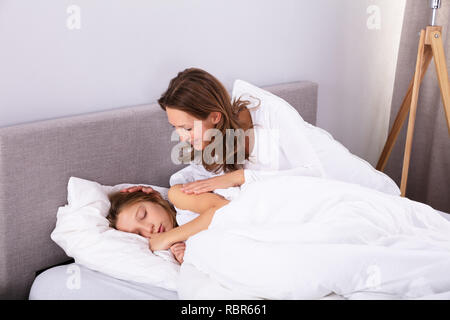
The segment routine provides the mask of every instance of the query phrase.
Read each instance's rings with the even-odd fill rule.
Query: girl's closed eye
[[[142,220],[146,217],[147,211],[146,209],[142,210],[141,210],[139,215],[138,218],[140,220]]]

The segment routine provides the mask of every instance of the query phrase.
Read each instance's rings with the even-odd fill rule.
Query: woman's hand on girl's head
[[[171,252],[172,252],[176,259],[180,264],[182,264],[184,260],[183,261],[185,249],[186,247],[185,242],[177,242],[170,247]]]
[[[235,171],[218,176],[206,179],[183,184],[181,190],[188,194],[199,194],[213,191],[217,189],[225,189],[230,187],[241,186],[245,181],[243,168]]]
[[[151,187],[143,186],[134,186],[130,187],[120,190],[120,192],[125,192],[123,193],[130,192],[134,192],[141,191],[148,194],[152,192],[156,192]]]

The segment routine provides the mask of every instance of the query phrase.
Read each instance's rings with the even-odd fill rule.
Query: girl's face
[[[220,112],[211,112],[206,120],[199,120],[186,112],[172,108],[166,107],[166,113],[168,118],[168,122],[175,128],[182,141],[188,141],[195,150],[202,150],[210,143],[213,132],[206,131],[213,128],[220,120],[222,116]]]
[[[173,229],[173,223],[170,214],[162,207],[159,204],[148,201],[142,201],[128,206],[121,210],[119,213],[116,225],[116,229],[126,232],[135,233],[147,238],[152,234],[160,232],[164,232]]]

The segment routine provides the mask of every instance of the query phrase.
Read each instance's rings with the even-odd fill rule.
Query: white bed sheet
[[[89,300],[93,299],[100,300],[176,300],[186,295],[200,299],[257,299],[257,298],[234,292],[222,286],[207,275],[196,269],[193,265],[186,263],[182,266],[184,272],[195,280],[198,285],[195,289],[195,294],[186,292],[176,292],[145,284],[134,282],[116,279],[100,272],[94,271],[80,265],[74,263],[51,268],[40,274],[35,280],[30,291],[29,300]],[[331,294],[320,300],[341,300],[346,298],[335,294]],[[439,214],[450,221],[450,214],[438,211]],[[383,297],[373,295],[373,299],[383,299]],[[74,282],[73,280],[75,276],[79,276],[78,280]],[[450,293],[444,298],[450,299]],[[435,297],[439,299],[443,297]]]
[[[446,213],[442,211],[436,210],[439,214],[445,218],[450,221],[450,213]]]
[[[178,300],[178,296],[177,292],[146,284],[117,279],[103,273],[89,269],[78,264],[72,263],[73,264],[64,265],[51,268],[38,275],[32,285],[29,296],[29,300]]]
[[[183,274],[180,278],[180,288],[178,294],[180,299],[187,297],[198,299],[249,299],[247,300],[259,299],[256,297],[249,296],[227,289],[208,275],[202,272],[189,263],[184,262],[180,270]],[[391,295],[371,294],[366,293],[360,296],[356,295],[355,294],[354,299],[369,299],[373,300],[386,299],[392,299]],[[318,300],[346,300],[345,297],[333,293]],[[428,297],[428,299],[450,299],[450,292]],[[443,217],[450,221],[450,214],[436,210]],[[187,285],[182,285],[181,281],[187,281],[187,284],[192,283],[196,283],[195,288],[191,288]],[[187,290],[185,292],[181,290]]]
[[[121,280],[114,278],[100,272],[95,271],[74,263],[66,265],[59,266],[49,269],[39,275],[35,280],[30,291],[29,300],[178,300],[180,295],[176,292],[145,284]],[[183,267],[198,284],[196,288],[196,299],[209,300],[226,300],[230,299],[243,300],[254,300],[255,298],[234,292],[225,288],[200,271],[190,264],[183,264]],[[74,270],[79,270],[80,274],[79,283],[73,282]],[[337,295],[329,295],[322,300],[339,299],[345,299]]]
[[[237,292],[226,288],[206,274],[198,270],[196,267],[189,263],[183,263],[180,272],[184,273],[183,274],[179,281],[189,280],[188,284],[195,282],[196,284],[195,288],[189,288],[189,286],[184,285],[180,285],[180,288],[186,288],[183,290],[189,290],[189,292],[178,291],[179,299],[184,299],[184,297],[189,297],[190,299],[201,300],[262,300],[262,299]],[[345,300],[345,298],[339,295],[331,294],[319,300]]]

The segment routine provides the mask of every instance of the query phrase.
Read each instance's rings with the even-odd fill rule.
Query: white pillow
[[[70,256],[74,258],[75,262],[94,270],[99,271],[119,279],[149,284],[175,291],[180,267],[170,250],[163,250],[152,253],[149,247],[147,239],[137,234],[123,232],[109,227],[109,222],[106,218],[110,208],[109,194],[134,185],[132,184],[122,184],[114,186],[104,186],[99,183],[74,177],[70,177],[68,184],[68,204],[58,209],[56,226],[50,237]],[[167,199],[168,188],[149,185]]]
[[[395,195],[400,195],[400,191],[397,185],[390,177],[374,168],[371,164],[364,160],[353,154],[339,142],[334,139],[330,133],[305,121],[302,117],[302,123],[306,129],[307,136],[318,156],[325,171],[326,178],[357,184],[390,194]],[[232,100],[244,94],[249,94],[260,99],[262,104],[267,104],[277,108],[293,108],[288,102],[266,90],[262,89],[243,80],[238,79],[233,83],[232,96]]]

